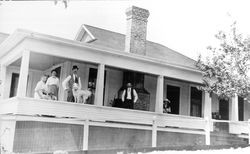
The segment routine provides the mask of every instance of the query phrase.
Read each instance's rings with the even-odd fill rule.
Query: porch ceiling
[[[56,57],[42,54],[36,53],[32,53],[31,51],[30,59],[30,63],[29,68],[32,69],[39,70],[43,71],[51,67],[51,66],[59,64],[64,62],[68,59]],[[11,66],[15,66],[20,67],[21,63],[21,58],[18,59],[18,60],[11,64]]]

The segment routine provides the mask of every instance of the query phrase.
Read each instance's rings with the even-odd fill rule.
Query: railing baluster
[[[157,145],[157,124],[155,120],[153,120],[152,127],[152,147],[156,147]]]

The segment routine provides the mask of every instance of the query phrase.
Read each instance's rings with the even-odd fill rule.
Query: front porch
[[[201,75],[198,71],[182,66],[174,66],[162,60],[150,58],[138,55],[133,55],[128,53],[95,47],[73,41],[59,39],[32,33],[32,35],[26,37],[12,48],[2,47],[6,51],[5,55],[1,57],[1,64],[0,79],[2,80],[1,91],[0,116],[1,120],[0,124],[1,128],[1,145],[9,152],[49,152],[57,150],[71,150],[75,151],[100,149],[142,147],[153,146],[151,147],[170,145],[197,145],[211,144],[210,133],[213,129],[212,112],[217,110],[214,106],[214,98],[207,93],[198,90],[196,87],[201,84]],[[77,65],[81,68],[79,74],[82,80],[83,89],[87,89],[90,82],[94,89],[94,98],[92,102],[88,104],[78,104],[65,101],[67,96],[60,84],[59,89],[59,101],[46,100],[33,98],[34,88],[43,73],[47,73],[56,68],[60,68],[60,82],[66,78],[70,73],[73,65]],[[136,110],[117,108],[112,107],[111,103],[114,98],[120,98],[119,91],[124,85],[124,72],[140,73],[144,77],[143,80],[134,80],[135,86],[142,86],[150,93],[150,97],[148,97],[146,107],[141,110]],[[223,121],[230,124],[230,133],[241,135],[242,134],[249,135],[249,126],[244,124],[247,122],[238,122],[238,115],[237,100],[234,98],[230,105],[230,120]],[[163,113],[163,100],[166,98],[170,99],[174,105],[172,114]],[[13,73],[18,74],[16,78],[13,79]],[[246,119],[250,116],[243,117]],[[64,142],[69,139],[70,141]]]

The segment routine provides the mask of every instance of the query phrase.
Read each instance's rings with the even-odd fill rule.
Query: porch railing
[[[38,121],[51,122],[62,123],[77,124],[84,125],[85,130],[90,126],[113,127],[134,129],[151,130],[152,132],[152,146],[155,147],[157,139],[157,131],[177,132],[184,133],[205,135],[206,140],[206,144],[210,144],[210,121],[207,119],[196,117],[185,116],[151,112],[110,107],[92,105],[84,104],[79,104],[67,102],[59,101],[44,100],[40,100],[32,98],[16,97],[4,100],[0,103],[0,115],[3,117],[1,118],[6,120],[25,121]],[[47,115],[55,117],[53,118],[48,118],[38,115]],[[84,147],[87,148],[86,144]]]
[[[240,135],[250,140],[250,121],[238,122],[234,121],[209,119],[207,118],[192,117],[188,116],[168,114],[152,112],[109,107],[84,104],[79,104],[61,101],[41,100],[23,97],[15,97],[9,99],[1,100],[0,107],[0,120],[29,121],[37,121],[58,123],[62,123],[83,125],[85,130],[88,130],[89,126],[111,127],[122,128],[148,130],[152,130],[152,146],[155,147],[157,140],[157,131],[176,132],[184,133],[205,135],[205,143],[210,146],[210,133],[212,130],[213,123],[219,123],[223,122],[229,123],[229,133]],[[87,150],[88,146],[87,135],[89,134],[84,134],[84,141],[83,150]],[[54,117],[52,118],[44,117],[40,115],[48,115]]]

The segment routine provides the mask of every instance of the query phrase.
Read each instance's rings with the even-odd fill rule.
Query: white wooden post
[[[17,91],[17,96],[21,97],[25,97],[26,96],[28,75],[29,65],[30,55],[30,51],[25,50],[22,55],[21,65],[19,79]]]
[[[6,84],[5,82],[6,78],[6,66],[3,64],[1,64],[0,73],[0,83],[1,81],[0,86],[0,100],[3,99],[4,99],[4,88]]]
[[[160,74],[157,78],[157,82],[156,97],[155,112],[159,113],[163,113],[163,100],[164,84],[164,77],[161,75]]]
[[[238,107],[238,97],[235,93],[235,96],[230,99],[232,99],[231,110],[231,120],[234,121],[238,121],[239,120]]]
[[[248,119],[248,144],[250,144],[250,119]]]
[[[156,147],[157,145],[157,125],[155,120],[153,120],[152,129],[152,147]]]
[[[206,145],[210,145],[210,121],[209,117],[205,117],[206,126],[205,127],[205,141]]]
[[[205,92],[205,96],[204,111],[204,117],[208,117],[210,120],[212,117],[212,100],[210,94],[207,92]]]
[[[103,97],[104,85],[104,81],[105,65],[103,64],[99,64],[98,66],[97,81],[95,95],[95,99],[94,104],[98,106],[102,106],[103,102]]]
[[[83,150],[88,150],[88,146],[89,134],[89,120],[86,120],[84,124],[84,129],[83,144]]]
[[[63,63],[63,67],[61,68],[62,70],[61,69],[62,73],[61,80],[63,81],[66,77],[67,79],[67,77],[71,72],[71,62],[69,61],[67,61]],[[66,92],[63,88],[59,88],[60,93],[59,94],[59,100],[62,100],[67,101],[67,90]]]

